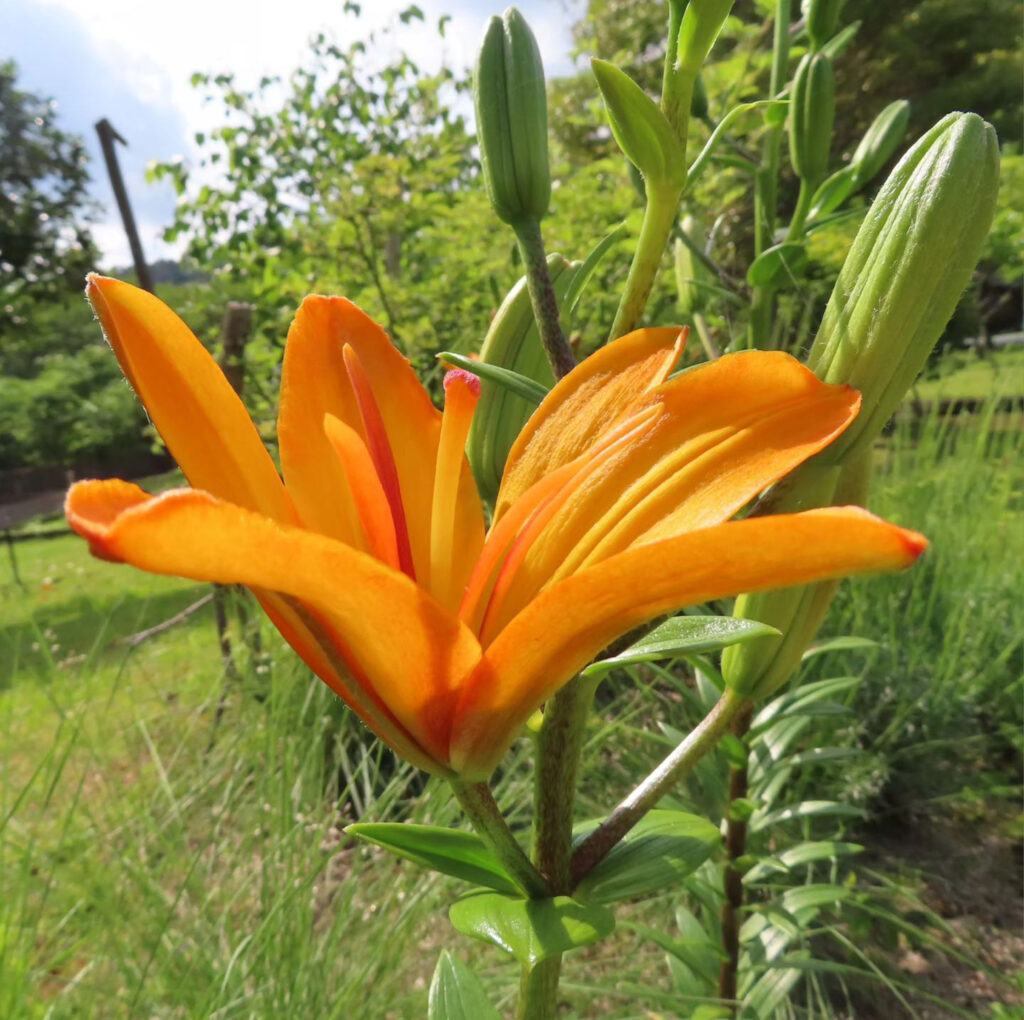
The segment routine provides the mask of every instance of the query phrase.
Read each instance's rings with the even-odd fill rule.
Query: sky
[[[93,124],[105,116],[129,144],[117,151],[148,261],[178,254],[159,238],[173,214],[174,197],[170,182],[147,184],[144,170],[151,160],[167,161],[179,156],[194,164],[197,152],[193,136],[220,123],[216,107],[205,103],[189,81],[192,72],[234,73],[241,87],[253,86],[262,75],[286,74],[302,63],[311,37],[322,30],[342,44],[392,20],[408,0],[368,0],[358,21],[342,16],[342,0],[110,0],[98,4],[77,0],[0,0],[0,60],[13,58],[20,68],[19,86],[57,101],[57,125],[84,137],[91,153],[92,195],[105,207],[93,231],[107,268],[129,264],[128,247],[106,176]],[[442,59],[451,67],[471,66],[487,17],[502,10],[505,0],[417,0],[430,27],[414,22],[397,35],[398,44],[425,68],[436,68]],[[548,75],[564,74],[570,70],[570,28],[583,0],[520,0],[519,6],[535,32]],[[432,27],[443,13],[452,16],[442,44]]]

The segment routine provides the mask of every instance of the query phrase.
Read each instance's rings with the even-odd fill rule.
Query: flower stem
[[[522,220],[513,226],[525,267],[528,290],[542,343],[556,378],[562,378],[575,367],[575,359],[561,327],[558,306],[546,258],[539,220]]]
[[[755,183],[755,258],[773,244],[777,217],[777,192],[783,124],[768,127],[763,142],[761,160]],[[789,65],[789,37],[791,0],[778,0],[776,8],[773,41],[773,51],[769,90],[769,97],[773,99],[778,97],[788,77]],[[754,349],[767,349],[773,316],[774,294],[770,288],[754,287],[748,336],[748,346]]]
[[[749,706],[749,700],[727,689],[707,715],[640,785],[635,788],[613,811],[578,847],[572,859],[572,876],[574,885],[593,869],[648,811],[715,746],[734,718]]]
[[[493,851],[509,873],[530,898],[542,898],[550,894],[547,883],[531,862],[509,829],[488,785],[484,782],[476,783],[466,783],[451,779],[450,784],[457,799],[476,830]]]
[[[609,336],[611,341],[633,330],[639,322],[648,301],[675,219],[682,191],[680,187],[665,185],[657,188],[647,185],[647,201],[640,233],[622,297]]]
[[[723,874],[725,898],[721,911],[722,944],[726,955],[720,966],[718,997],[735,1002],[737,995],[737,983],[739,960],[739,933],[744,896],[743,875],[735,863],[746,853],[747,821],[743,818],[733,818],[731,808],[733,802],[746,798],[748,790],[748,765],[745,761],[742,766],[730,768],[729,803],[726,815],[726,846],[727,862]],[[754,709],[750,706],[739,713],[735,719],[732,728],[733,733],[742,740],[749,731]]]
[[[572,824],[577,775],[586,721],[591,706],[596,683],[576,677],[553,696],[544,711],[544,718],[537,741],[537,767],[535,773],[535,822],[533,852],[534,862],[556,896],[571,892]],[[531,968],[523,966],[520,985],[519,1020],[548,1020],[556,1016],[561,954],[547,959]]]
[[[787,231],[787,241],[797,241],[802,238],[813,195],[813,190],[810,186],[808,181],[802,178],[800,184],[797,203]]]

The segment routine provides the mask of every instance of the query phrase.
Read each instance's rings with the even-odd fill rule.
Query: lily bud
[[[781,636],[768,636],[729,647],[723,652],[722,671],[727,687],[746,697],[756,700],[768,697],[791,677],[822,623],[839,585],[838,580],[742,595],[735,601],[734,616],[770,624],[781,632]],[[854,462],[840,467],[822,465],[812,461],[804,464],[779,484],[777,493],[769,500],[772,513],[793,513],[824,506],[862,504],[866,498],[871,466],[870,452]]]
[[[835,35],[843,0],[803,0],[802,9],[812,50],[817,51],[823,48],[828,41]]]
[[[491,381],[484,379],[467,441],[467,455],[481,495],[491,502],[496,497],[509,450],[536,405]],[[523,276],[505,298],[493,319],[480,351],[480,361],[517,372],[549,387],[555,383],[554,375],[540,339],[527,287],[527,281]],[[557,300],[563,300],[577,266],[556,253],[546,257]]]
[[[790,130],[789,135],[791,159],[795,171],[801,179],[815,185],[823,179],[827,173],[835,113],[833,63],[828,55],[820,53],[806,54],[799,64],[793,83],[790,107]]]
[[[806,364],[825,382],[850,384],[862,393],[862,410],[850,428],[818,456],[835,464],[850,459],[869,447],[916,378],[941,334],[969,280],[993,218],[998,187],[999,163],[998,143],[993,128],[974,113],[953,113],[942,119],[906,153],[878,193],[856,237],[839,276]]]
[[[526,21],[516,8],[510,6],[501,17],[493,16],[488,23],[477,59],[475,82],[476,119],[483,174],[489,198],[499,218],[512,225],[542,218],[548,210],[551,189],[548,154],[546,93],[542,62],[535,38]]]
[[[851,161],[853,172],[853,189],[857,190],[867,184],[882,168],[892,156],[905,135],[909,121],[910,105],[907,100],[897,100],[881,111],[860,141]]]

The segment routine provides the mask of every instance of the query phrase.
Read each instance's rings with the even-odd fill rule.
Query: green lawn
[[[984,398],[995,395],[1024,397],[1024,346],[997,350],[983,357],[971,352],[957,352],[944,358],[939,374],[918,383],[913,390],[921,400],[968,398]]]

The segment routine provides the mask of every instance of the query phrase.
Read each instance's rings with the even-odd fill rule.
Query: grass
[[[961,398],[986,398],[992,395],[1024,397],[1024,347],[1000,349],[982,356],[970,351],[960,351],[945,357],[942,362],[941,372],[933,377],[922,380],[914,388],[915,395],[922,400]]]
[[[509,1008],[516,968],[485,948],[457,937],[443,918],[458,885],[349,843],[340,828],[352,817],[458,823],[447,793],[375,746],[265,626],[263,655],[239,654],[240,681],[225,681],[209,607],[132,650],[111,641],[164,620],[200,597],[206,588],[92,560],[78,539],[22,542],[16,550],[23,589],[0,567],[0,1011],[4,1018],[141,1017],[423,1017],[429,978],[440,949],[449,945],[481,974],[498,1008]],[[872,508],[929,534],[933,547],[913,574],[845,585],[826,631],[878,637],[880,649],[823,655],[807,676],[856,674],[852,720],[833,726],[833,740],[867,750],[866,764],[813,773],[818,797],[854,800],[876,815],[897,812],[902,817],[972,797],[983,802],[1003,797],[1019,769],[1023,621],[1018,602],[1024,576],[1022,432],[993,432],[980,417],[954,424],[906,422],[881,452]],[[675,893],[619,912],[626,922],[610,941],[566,958],[567,1017],[668,1015],[672,979],[658,947],[638,934],[646,923],[665,931],[680,897]],[[651,671],[637,684],[609,684],[588,739],[581,815],[601,814],[641,767],[665,753],[656,723],[683,720],[679,697]],[[498,795],[521,805],[530,775],[527,745],[512,755]],[[216,728],[217,707],[226,693],[225,720]]]

